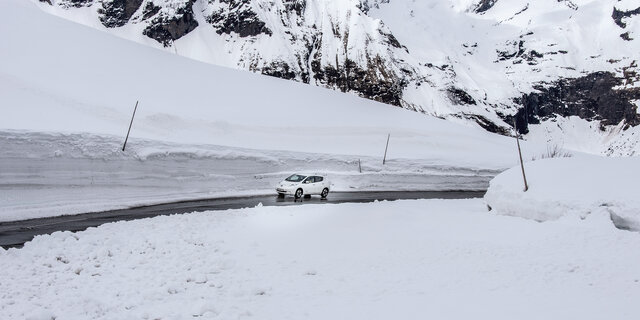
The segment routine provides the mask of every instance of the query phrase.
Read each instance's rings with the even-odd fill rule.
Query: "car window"
[[[323,177],[316,176],[315,179],[316,184],[317,182],[321,182],[323,181]]]
[[[304,184],[313,183],[314,181],[314,177],[309,177],[303,181]]]
[[[307,177],[305,176],[295,174],[285,179],[285,180],[289,182],[298,182],[302,181]]]

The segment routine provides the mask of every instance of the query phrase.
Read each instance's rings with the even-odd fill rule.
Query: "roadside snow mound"
[[[524,193],[520,167],[515,167],[502,173],[492,180],[485,198],[487,205],[497,214],[522,217],[539,221],[555,220],[564,217],[576,216],[583,219],[590,215],[608,215],[617,228],[636,231],[640,231],[640,199],[637,192],[637,184],[640,179],[640,158],[570,158],[548,159],[526,163],[525,167],[530,189]]]
[[[114,319],[301,320],[347,319],[354,320],[492,319],[499,320],[579,319],[584,320],[639,320],[640,282],[640,233],[612,232],[595,224],[588,228],[568,223],[538,223],[528,220],[487,214],[480,199],[462,200],[425,200],[381,201],[376,203],[250,208],[158,217],[133,221],[110,223],[78,233],[64,232],[38,236],[21,249],[0,250],[0,319],[57,319],[108,320]]]

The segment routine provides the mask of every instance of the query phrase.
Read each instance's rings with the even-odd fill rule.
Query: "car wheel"
[[[295,198],[301,198],[303,195],[303,190],[301,189],[297,189],[295,193]]]
[[[321,198],[326,198],[328,196],[329,190],[328,188],[324,188],[322,191],[321,196]]]

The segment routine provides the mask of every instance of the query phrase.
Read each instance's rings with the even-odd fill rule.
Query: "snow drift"
[[[592,215],[609,217],[617,228],[640,231],[640,202],[637,185],[640,180],[640,157],[624,158],[613,158],[581,157],[579,158],[563,158],[547,159],[525,163],[525,168],[530,190],[524,192],[522,177],[520,167],[515,167],[500,174],[492,180],[485,198],[487,205],[497,214],[516,216],[542,221],[555,220],[565,217],[577,217],[584,219]]]
[[[22,249],[0,250],[0,313],[7,319],[309,319],[498,319],[531,319],[638,320],[638,302],[640,295],[640,234],[621,231],[598,224],[587,227],[575,224],[551,223],[541,224],[528,220],[487,214],[481,199],[470,200],[427,200],[285,207],[265,207],[160,217],[135,221],[112,223],[77,233],[63,232],[37,237]]]

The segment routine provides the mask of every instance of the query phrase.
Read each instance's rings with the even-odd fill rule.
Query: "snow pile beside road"
[[[22,249],[0,250],[0,314],[6,319],[190,319],[197,316],[206,319],[448,319],[638,319],[640,295],[640,234],[602,227],[600,219],[587,227],[564,223],[538,223],[528,220],[487,214],[482,199],[470,200],[420,200],[355,204],[264,207],[171,216],[108,224],[77,233],[63,232],[37,237]]]
[[[640,199],[637,186],[640,179],[640,157],[622,158],[611,158],[581,157],[579,158],[567,158],[545,159],[524,164],[530,189],[524,193],[520,167],[515,167],[499,175],[490,182],[490,186],[485,198],[488,205],[498,214],[516,216],[542,221],[555,220],[564,217],[577,217],[584,219],[591,215],[604,215],[609,217],[617,228],[640,231]]]
[[[209,145],[179,144],[156,140],[130,139],[125,153],[121,151],[122,138],[108,135],[0,131],[0,221],[21,220],[33,218],[101,211],[177,201],[223,197],[275,194],[275,184],[294,172],[316,172],[326,175],[332,184],[331,191],[486,190],[488,183],[499,171],[464,168],[432,163],[427,160],[391,159],[383,166],[380,158],[343,155],[260,150]]]

